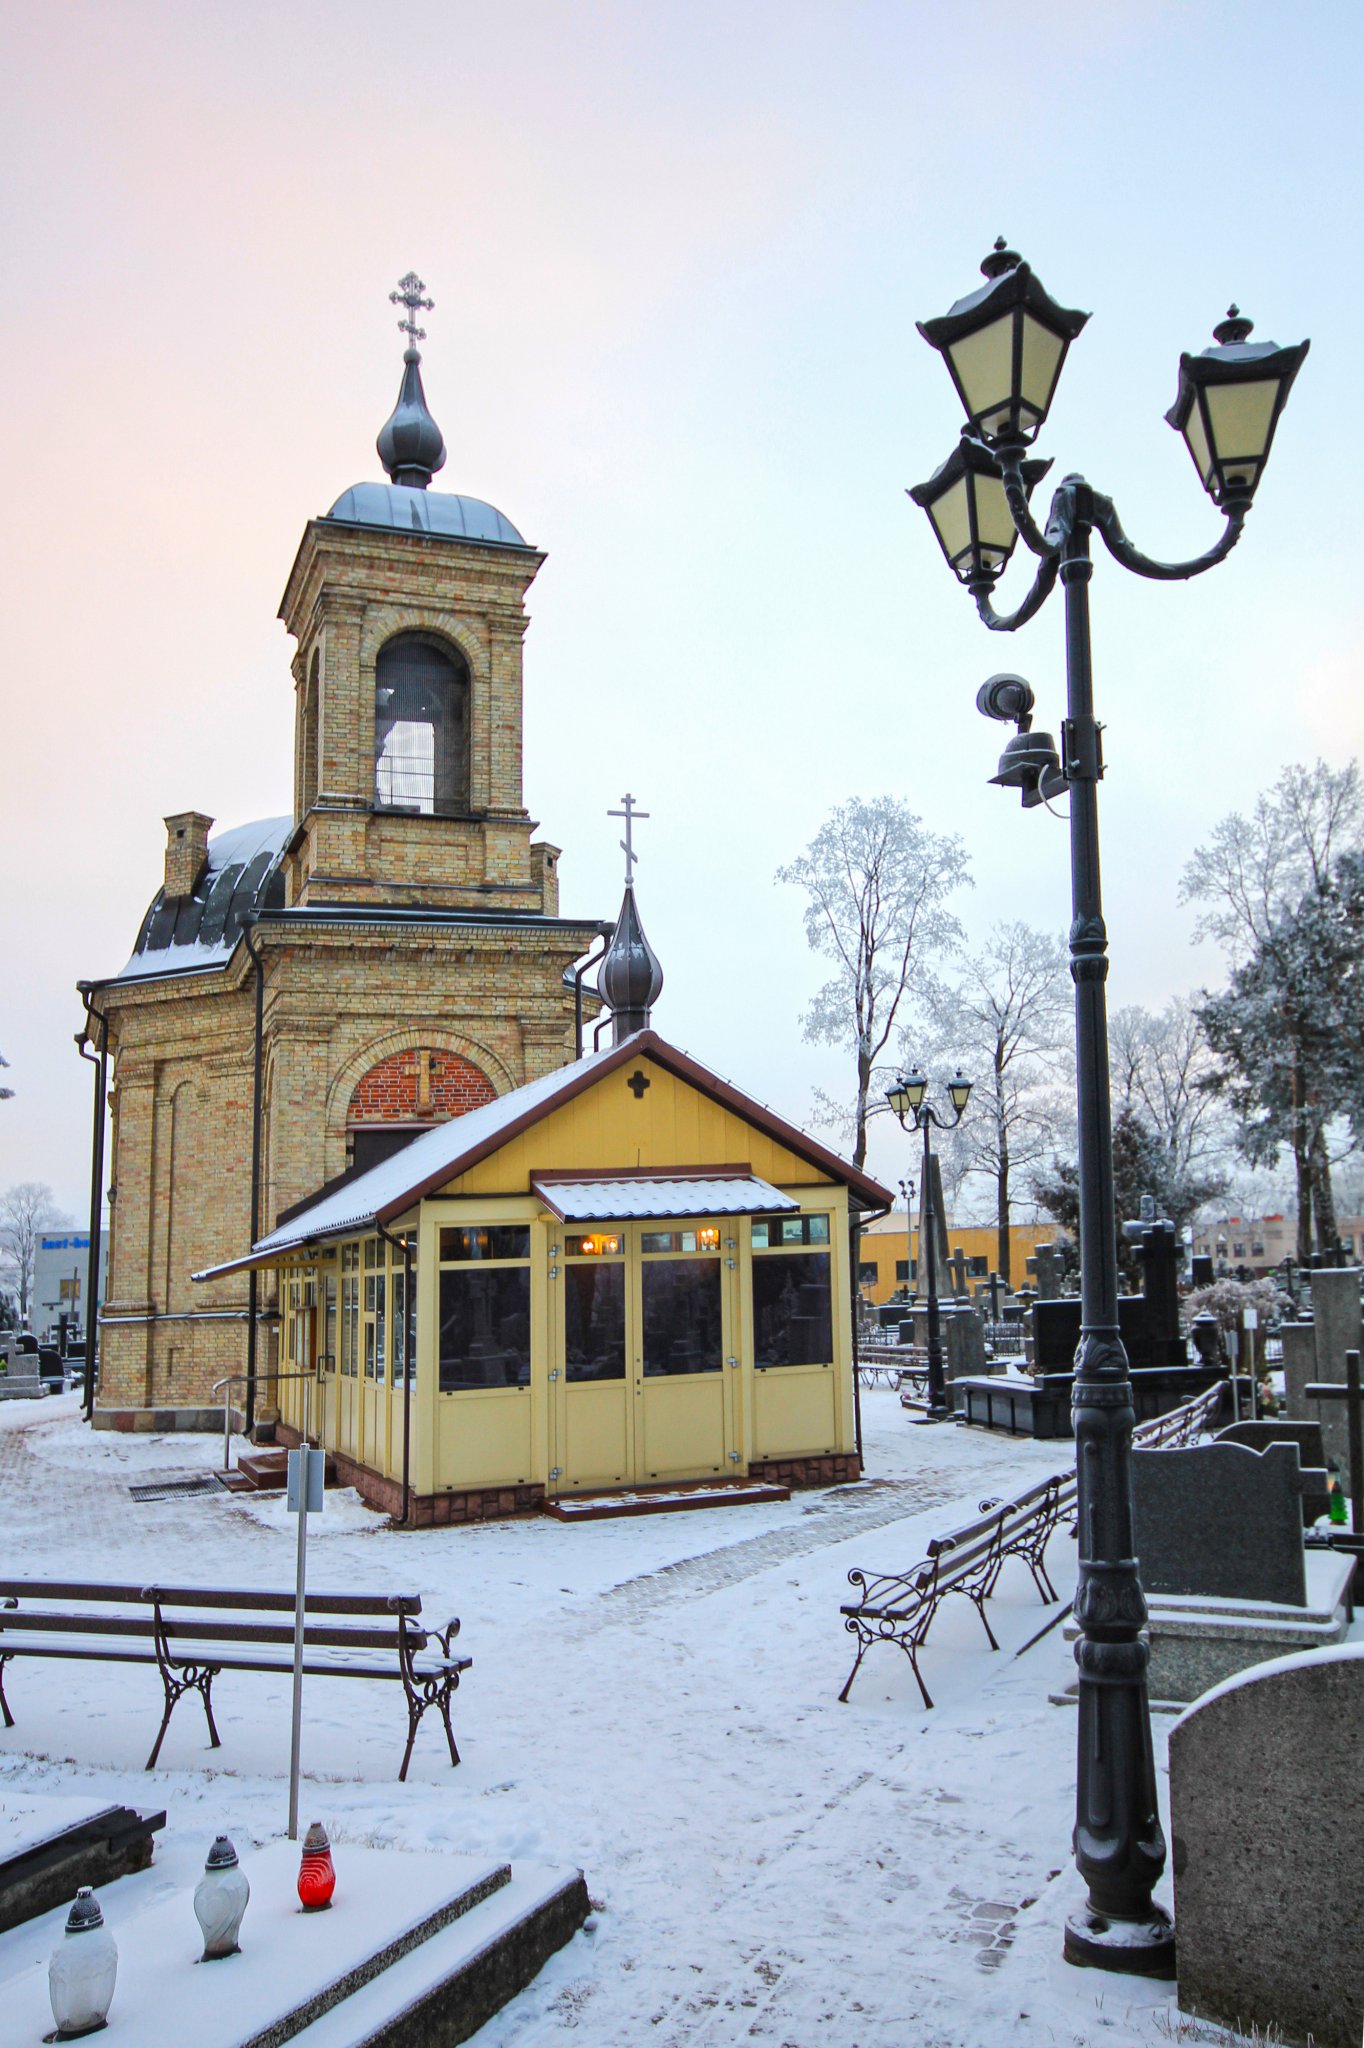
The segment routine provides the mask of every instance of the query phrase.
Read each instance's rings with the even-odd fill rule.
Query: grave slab
[[[1364,1886],[1364,1648],[1354,1644],[1306,1656],[1287,1657],[1248,1672],[1195,1703],[1170,1732],[1172,1859],[1178,1931],[1178,2001],[1187,2013],[1295,2041],[1315,2040],[1319,2048],[1356,2048],[1364,2022],[1364,1948],[1359,1939],[1359,1908]]]
[[[1133,1455],[1133,1494],[1136,1547],[1142,1583],[1147,1593],[1230,1597],[1301,1606],[1305,1600],[1302,1510],[1303,1479],[1296,1444],[1275,1442],[1258,1452],[1237,1443],[1221,1442],[1173,1450],[1136,1451]]]
[[[1178,1713],[1210,1689],[1248,1669],[1288,1655],[1331,1648],[1344,1640],[1354,1559],[1324,1549],[1306,1553],[1306,1602],[1298,1605],[1193,1596],[1148,1596],[1148,1625],[1143,1634],[1149,1645],[1148,1689],[1152,1711]],[[1054,1704],[1075,1704],[1077,1686],[1073,1683],[1051,1697]],[[1073,1644],[1080,1633],[1073,1620],[1064,1624],[1065,1639]]]
[[[122,1805],[91,1805],[88,1800],[63,1795],[25,1794],[8,1791],[0,1797],[0,1933],[74,1898],[79,1886],[101,1887],[152,1862],[153,1834],[165,1825],[165,1810],[143,1816]]]
[[[430,1986],[484,1957],[469,1982],[504,1991],[483,2013],[484,2018],[525,1983],[580,1924],[588,1908],[581,1872],[536,1872],[523,1890],[506,1898],[514,1879],[510,1866],[468,1856],[431,1856],[337,1844],[338,1883],[333,1905],[327,1912],[304,1914],[297,1898],[298,1845],[285,1840],[241,1857],[251,1888],[239,1956],[204,1965],[190,1891],[170,1892],[135,1878],[106,1889],[101,1900],[107,1924],[119,1947],[119,1979],[102,2043],[138,2048],[276,2048],[305,2034],[367,1987],[375,1991],[368,2010],[386,2019],[405,2004],[401,1979],[377,1989],[394,1965],[426,1948]],[[37,2043],[52,2027],[45,1960],[0,1980],[9,2041]],[[488,1899],[502,1900],[501,1914],[476,1922],[473,1943],[450,1940],[451,1930]],[[60,1910],[31,1925],[55,1946],[65,1919]],[[465,2038],[448,2030],[430,2041]],[[373,2028],[356,2040],[385,2038]]]

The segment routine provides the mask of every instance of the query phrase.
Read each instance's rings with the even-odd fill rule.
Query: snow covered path
[[[936,1711],[924,1711],[906,1660],[889,1650],[868,1657],[847,1707],[836,1701],[853,1653],[837,1612],[851,1564],[906,1566],[983,1496],[1019,1488],[1065,1464],[1071,1448],[912,1425],[889,1393],[865,1396],[869,1481],[769,1505],[567,1525],[549,1519],[397,1535],[348,1493],[332,1494],[309,1532],[313,1587],[418,1590],[431,1619],[458,1613],[474,1664],[455,1705],[463,1767],[451,1773],[436,1729],[423,1728],[406,1786],[395,1783],[405,1721],[396,1687],[314,1682],[305,1689],[305,1807],[329,1825],[342,1883],[346,1842],[464,1850],[583,1866],[599,1910],[594,1923],[478,2039],[481,2048],[597,2047],[994,2048],[999,2042],[1155,2044],[1168,2037],[1169,1988],[1070,1970],[1059,1961],[1060,1922],[1076,1895],[1068,1859],[1075,1719],[1045,1699],[1071,1667],[1058,1627],[1020,1659],[1013,1654],[1049,1620],[1022,1566],[1010,1565],[991,1615],[1003,1652],[993,1656],[967,1602],[948,1603],[923,1658]],[[0,1814],[20,1795],[50,1790],[168,1806],[157,1862],[191,1877],[216,1830],[259,1844],[285,1831],[288,1685],[269,1677],[225,1674],[214,1702],[224,1746],[212,1753],[193,1699],[178,1708],[157,1773],[140,1770],[160,1711],[154,1672],[21,1662],[7,1676],[17,1727],[0,1735]],[[136,1504],[129,1485],[206,1471],[221,1457],[220,1440],[94,1435],[79,1424],[73,1398],[0,1408],[0,1522],[6,1571],[276,1585],[292,1581],[292,1525],[281,1501],[221,1495]],[[1074,1574],[1064,1533],[1048,1559],[1065,1597]]]

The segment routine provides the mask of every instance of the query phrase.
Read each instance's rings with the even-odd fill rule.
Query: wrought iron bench
[[[992,1649],[999,1649],[984,1607],[994,1592],[1005,1562],[1012,1556],[1024,1561],[1045,1604],[1059,1598],[1045,1571],[1045,1548],[1058,1523],[1075,1515],[1074,1475],[1054,1475],[1011,1501],[982,1500],[978,1519],[930,1542],[925,1558],[905,1573],[871,1574],[855,1568],[847,1576],[859,1597],[841,1606],[845,1627],[858,1643],[854,1663],[839,1698],[844,1703],[868,1649],[877,1642],[891,1642],[907,1654],[926,1707],[933,1706],[917,1660],[941,1603],[950,1595],[961,1594],[974,1604]]]
[[[92,1661],[156,1664],[165,1694],[162,1721],[146,1767],[154,1768],[177,1700],[190,1691],[200,1694],[213,1748],[221,1746],[212,1711],[212,1681],[224,1670],[293,1674],[295,1594],[281,1591],[0,1579],[0,1707],[6,1728],[16,1725],[4,1692],[5,1665],[19,1656],[40,1656]],[[309,1676],[398,1681],[406,1698],[409,1731],[398,1780],[405,1780],[419,1724],[429,1706],[438,1709],[454,1767],[460,1761],[450,1721],[450,1699],[473,1659],[450,1650],[461,1623],[453,1618],[442,1630],[421,1624],[419,1595],[306,1594],[302,1671]]]

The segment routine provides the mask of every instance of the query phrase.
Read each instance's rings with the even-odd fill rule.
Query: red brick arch
[[[345,1120],[349,1128],[379,1123],[404,1123],[449,1120],[495,1099],[497,1090],[481,1069],[456,1052],[432,1049],[397,1052],[370,1068],[353,1091]]]

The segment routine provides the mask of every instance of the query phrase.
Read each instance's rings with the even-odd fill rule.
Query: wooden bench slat
[[[126,1616],[31,1610],[21,1607],[0,1609],[0,1650],[16,1631],[112,1636],[154,1640],[158,1630],[152,1616]],[[246,1622],[236,1624],[203,1616],[163,1614],[161,1633],[168,1644],[177,1645],[184,1640],[293,1645],[294,1629],[286,1623]],[[304,1620],[303,1639],[307,1645],[397,1650],[402,1639],[414,1650],[425,1649],[428,1633],[420,1627],[406,1629],[401,1638],[397,1628],[350,1627]]]
[[[26,1596],[54,1600],[106,1601],[126,1605],[172,1605],[270,1612],[293,1612],[295,1597],[293,1590],[237,1590],[208,1587],[165,1586],[158,1583],[135,1585],[0,1578],[0,1598]],[[304,1600],[307,1613],[413,1616],[421,1612],[421,1597],[407,1594],[370,1595],[347,1593],[322,1593],[309,1590]]]

